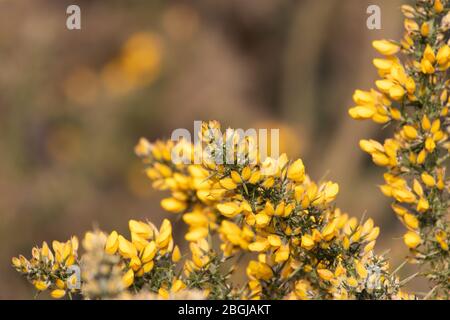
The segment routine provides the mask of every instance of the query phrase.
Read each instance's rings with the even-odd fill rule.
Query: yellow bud
[[[358,261],[356,261],[355,264],[355,268],[360,278],[366,278],[368,274],[367,270],[366,269],[362,263]]]
[[[428,23],[424,22],[421,27],[421,35],[424,37],[428,37],[428,36],[430,32],[430,28]]]
[[[339,191],[339,185],[336,183],[331,182],[327,182],[324,186],[323,194],[325,202],[325,203],[329,203],[333,201],[336,197]]]
[[[221,214],[225,216],[225,217],[232,218],[239,214],[241,212],[241,208],[236,203],[232,202],[228,202],[226,203],[217,205],[217,208]]]
[[[393,65],[393,61],[388,59],[374,59],[373,62],[374,66],[381,71],[385,72],[389,72]],[[370,102],[372,99],[371,98],[370,96]]]
[[[232,172],[231,170],[231,177],[232,181],[236,184],[239,184],[243,182],[243,181],[239,173],[238,172],[233,170]]]
[[[439,65],[443,66],[447,65],[450,59],[450,48],[448,45],[444,45],[439,49],[437,54],[436,59],[439,64]]]
[[[135,246],[129,241],[122,236],[120,234],[118,238],[119,245],[118,249],[121,255],[126,258],[130,258],[130,259],[135,256],[137,256],[137,250]]]
[[[329,281],[334,278],[334,273],[327,269],[318,269],[317,272],[320,278],[326,281]]]
[[[431,137],[427,137],[427,139],[425,141],[425,148],[429,153],[433,152],[436,147],[436,144],[433,138]]]
[[[173,198],[166,198],[162,200],[161,201],[161,207],[165,210],[174,213],[178,213],[183,211],[187,208],[187,204],[183,201],[181,201],[172,197]]]
[[[405,125],[404,127],[403,125],[403,132],[406,138],[413,140],[417,138],[418,134],[417,130],[413,127],[409,125]]]
[[[431,188],[435,186],[436,185],[436,181],[435,181],[434,177],[429,174],[425,172],[424,171],[421,175],[421,178],[423,182],[427,187]]]
[[[404,28],[409,32],[414,32],[419,30],[419,27],[417,23],[413,20],[409,19],[405,19],[404,24]]]
[[[224,178],[220,180],[220,185],[224,188],[228,190],[235,190],[233,189],[237,188],[237,184],[234,182],[232,178]]]
[[[255,215],[255,221],[257,226],[261,228],[265,227],[266,226],[270,223],[271,219],[271,217],[265,213],[260,213]]]
[[[268,177],[261,185],[263,188],[268,189],[272,187],[274,185],[275,181],[273,177]]]
[[[350,242],[349,238],[345,236],[343,239],[343,248],[346,250],[348,250],[350,246]]]
[[[449,249],[449,247],[447,241],[447,233],[441,230],[437,232],[435,236],[438,242],[443,250],[448,251]]]
[[[122,283],[126,289],[127,288],[133,283],[134,279],[134,273],[132,269],[130,269],[123,275],[122,279]]]
[[[282,243],[281,238],[277,235],[269,235],[267,241],[268,239],[269,244],[274,247],[278,247],[282,245]]]
[[[376,152],[372,154],[372,159],[375,164],[379,166],[387,166],[390,164],[390,160],[384,153]]]
[[[140,270],[139,269],[141,266],[141,262],[139,258],[135,256],[133,257],[132,257],[129,263],[129,267],[134,271]]]
[[[421,197],[418,202],[416,209],[416,210],[420,212],[424,212],[428,210],[429,208],[429,204],[428,200],[422,197]]]
[[[384,79],[382,80],[377,80],[375,83],[378,89],[384,93],[389,94],[390,89],[395,85],[395,82],[391,80]]]
[[[392,204],[392,206],[391,206],[394,211],[397,215],[402,216],[407,213],[408,213],[408,210],[405,208],[396,204]]]
[[[377,152],[384,152],[384,147],[378,142],[374,140],[360,140],[359,145],[362,150],[370,154]]]
[[[289,249],[289,245],[283,245],[276,251],[275,256],[275,262],[277,263],[281,263],[289,259],[290,252]]]
[[[440,96],[440,100],[442,104],[445,104],[447,102],[448,98],[448,92],[445,88],[445,90],[443,90]]]
[[[427,155],[427,151],[424,149],[420,151],[417,157],[417,164],[423,164],[425,162]]]
[[[12,263],[15,268],[20,268],[22,264],[21,263],[20,259],[16,257],[13,257],[12,259]]]
[[[420,196],[423,196],[424,192],[422,187],[416,178],[415,180],[414,178],[413,185],[413,189],[416,194]]]
[[[147,273],[151,271],[153,269],[154,265],[154,261],[153,260],[144,264],[141,270],[145,273]]]
[[[261,177],[261,173],[258,169],[258,171],[253,172],[250,177],[248,181],[249,183],[254,184],[258,183]]]
[[[299,183],[303,182],[303,181],[305,177],[305,168],[303,163],[301,159],[297,159],[292,165],[290,165],[287,173],[287,177],[292,180]]]
[[[353,277],[349,277],[348,279],[347,277],[347,284],[352,287],[356,287],[358,285],[358,281],[354,278]]]
[[[376,227],[372,229],[370,233],[366,236],[365,236],[364,240],[368,241],[370,242],[375,240],[378,236],[380,231],[379,227]]]
[[[58,288],[60,289],[64,289],[66,287],[65,282],[60,279],[57,279],[55,283]]]
[[[411,77],[409,77],[406,81],[405,85],[407,90],[409,94],[413,95],[416,89],[416,84],[413,78]],[[396,120],[398,120],[397,118]]]
[[[325,241],[329,241],[333,239],[335,235],[336,228],[336,224],[334,221],[330,223],[322,230],[321,236]]]
[[[354,107],[349,109],[348,112],[351,118],[355,119],[356,120],[361,120],[370,119],[376,114],[376,110],[374,106],[356,106]]]
[[[156,237],[155,241],[158,248],[166,248],[169,244],[172,239],[172,226],[169,220],[168,219],[164,219],[162,223],[159,231],[159,235]]]
[[[175,247],[172,253],[172,261],[176,263],[176,262],[180,261],[181,257],[181,254],[180,250],[178,246],[175,246]]]
[[[441,1],[442,0],[435,0],[434,5],[434,9],[437,13],[441,13],[444,9],[444,7]]]
[[[425,74],[433,74],[435,71],[435,69],[430,61],[426,59],[422,59],[421,64],[421,71]]]
[[[421,242],[421,238],[417,233],[410,231],[404,235],[404,241],[407,246],[412,249],[415,249]]]
[[[284,214],[285,206],[285,204],[283,200],[281,203],[279,203],[274,211],[274,215],[281,216]]]
[[[428,43],[427,45],[424,52],[424,58],[432,64],[435,62],[436,58],[435,54],[432,48]]]
[[[414,215],[408,213],[403,216],[403,217],[405,224],[410,228],[416,230],[414,229],[418,229],[419,225],[419,221],[418,220]]]
[[[208,236],[209,231],[207,227],[197,227],[193,229],[188,231],[185,235],[185,239],[190,242],[199,240]]]
[[[263,238],[259,238],[258,240],[254,242],[249,244],[248,247],[249,250],[255,252],[261,252],[267,250],[269,247],[269,242],[267,239]]]
[[[105,248],[105,252],[112,255],[113,254],[115,254],[118,249],[119,245],[118,237],[118,233],[115,231],[113,231],[108,237],[106,241]]]
[[[242,179],[246,181],[250,179],[252,173],[250,167],[246,166],[248,167],[245,167],[242,171],[241,175]]]
[[[147,239],[148,238],[153,234],[153,230],[149,224],[139,221],[134,220],[130,220],[129,223],[129,228],[132,233],[135,233]]]
[[[374,247],[376,243],[376,241],[372,241],[370,242],[364,247],[363,251],[366,253],[367,253],[373,250]]]
[[[151,241],[150,243],[146,245],[142,253],[142,255],[141,259],[144,264],[152,260],[153,260],[154,256],[156,255],[157,249],[155,241]]]
[[[402,116],[400,110],[399,110],[395,108],[391,108],[390,110],[391,116],[394,120],[401,120],[402,118]]]
[[[383,55],[389,56],[395,54],[400,50],[400,46],[389,41],[385,40],[379,40],[377,41],[373,41],[373,46],[377,51]]]
[[[48,288],[49,284],[50,283],[40,280],[38,280],[34,282],[34,285],[37,290],[42,291],[46,290]]]
[[[389,90],[389,96],[394,100],[399,101],[403,98],[406,93],[405,89],[402,86],[398,85],[393,85]]]
[[[433,141],[438,142],[445,138],[445,136],[444,132],[439,130],[440,131],[438,131],[432,135],[434,136],[432,137]]]
[[[143,138],[140,138],[139,142],[135,147],[134,152],[135,150],[136,155],[141,156],[139,157],[147,156],[150,154],[152,147],[152,146],[147,139]]]
[[[163,177],[168,178],[172,176],[172,170],[166,165],[159,163],[155,163],[154,166],[155,168]]]
[[[307,250],[311,250],[315,245],[313,238],[309,235],[306,234],[302,236],[301,241],[301,247]]]
[[[65,290],[58,289],[54,289],[56,290],[51,291],[50,296],[51,294],[51,297],[55,299],[59,299],[63,297],[64,297],[64,296],[66,292]]]
[[[431,133],[435,133],[440,130],[440,119],[437,119],[433,121],[430,131]]]
[[[186,286],[181,279],[176,279],[173,283],[171,289],[171,291],[176,293],[185,288],[186,288]]]
[[[421,122],[422,128],[425,131],[429,131],[431,128],[431,123],[428,117],[426,116],[428,115],[424,115]]]
[[[374,226],[374,223],[373,219],[369,218],[364,224],[361,231],[363,236],[364,236],[370,233],[372,230]]]

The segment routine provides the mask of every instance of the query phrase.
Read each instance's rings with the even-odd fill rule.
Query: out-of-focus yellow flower
[[[51,297],[57,299],[59,299],[65,296],[66,292],[65,290],[57,289],[56,289],[51,292]]]
[[[407,246],[412,249],[414,249],[418,246],[420,245],[421,241],[422,241],[420,236],[416,233],[411,231],[408,231],[404,236],[404,241]]]
[[[170,212],[177,213],[184,211],[187,207],[187,204],[184,202],[174,198],[166,198],[161,201],[161,206],[166,210]]]
[[[324,280],[329,281],[333,279],[334,278],[334,274],[329,270],[325,269],[318,269],[317,272],[320,278]]]
[[[386,40],[381,40],[379,41],[375,41],[372,43],[374,48],[379,52],[384,55],[389,56],[393,55],[399,52],[400,48],[398,45]]]
[[[287,177],[292,180],[299,183],[303,182],[303,181],[305,177],[305,168],[301,159],[298,159],[290,166],[287,173]]]
[[[132,269],[129,269],[125,274],[122,279],[123,284],[126,288],[132,285],[132,284],[134,280],[134,273]]]

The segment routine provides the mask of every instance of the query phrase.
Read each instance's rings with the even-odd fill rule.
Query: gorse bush
[[[358,119],[370,119],[385,126],[394,125],[394,135],[382,144],[373,140],[360,140],[360,147],[371,155],[374,163],[387,169],[384,175],[385,184],[380,187],[383,194],[393,199],[392,209],[408,230],[404,235],[404,242],[410,249],[412,262],[422,264],[424,275],[433,283],[433,295],[449,298],[450,280],[448,235],[450,231],[448,218],[449,196],[449,186],[445,179],[446,163],[449,157],[450,144],[448,140],[449,126],[448,109],[450,105],[448,93],[450,83],[448,79],[448,70],[450,66],[450,51],[449,42],[450,19],[448,1],[418,1],[415,7],[404,5],[402,10],[406,18],[404,23],[406,31],[404,38],[400,43],[384,40],[372,43],[376,50],[385,57],[372,61],[382,79],[375,82],[377,90],[365,91],[357,90],[353,97],[357,105],[349,110],[351,117]]]
[[[160,202],[164,209],[179,216],[188,227],[183,237],[189,244],[189,253],[183,253],[174,242],[171,222],[166,218],[158,228],[148,221],[129,220],[130,236],[96,230],[86,233],[82,242],[83,254],[78,253],[78,239],[74,237],[66,242],[53,241],[51,250],[47,242],[33,249],[31,259],[20,256],[12,260],[13,266],[31,282],[39,292],[49,290],[53,298],[116,299],[407,299],[416,297],[401,291],[401,287],[408,279],[400,281],[385,257],[374,253],[375,244],[380,231],[371,218],[359,221],[336,207],[335,201],[339,188],[336,183],[329,181],[314,182],[306,173],[302,160],[289,159],[286,155],[263,158],[253,138],[228,129],[224,135],[217,121],[203,122],[199,143],[195,145],[187,141],[158,141],[152,144],[142,137],[135,149],[145,166],[145,171],[155,189],[171,193]],[[434,285],[426,297],[448,297],[449,261],[447,237],[448,185],[445,180],[444,161],[448,158],[447,129],[448,121],[447,70],[450,65],[450,49],[446,44],[450,22],[448,1],[432,1],[417,1],[416,6],[403,6],[407,33],[401,44],[386,40],[374,42],[374,46],[386,58],[373,60],[383,79],[376,82],[377,90],[355,92],[354,99],[357,105],[349,111],[355,119],[372,119],[381,124],[399,123],[394,136],[381,144],[373,140],[361,140],[361,148],[371,154],[375,163],[387,168],[386,184],[381,187],[384,194],[394,198],[393,209],[409,230],[403,238],[411,251],[411,261],[424,264],[424,273]],[[405,54],[405,62],[394,56],[401,51]],[[173,154],[182,155],[182,161],[173,161]],[[79,279],[72,266],[80,266]]]
[[[278,299],[287,298],[312,299],[350,298],[389,299],[403,296],[399,290],[400,283],[389,271],[385,258],[374,254],[373,250],[379,231],[371,218],[360,223],[335,207],[334,200],[338,192],[338,184],[330,182],[314,183],[306,174],[302,160],[290,161],[284,154],[275,159],[270,157],[261,162],[252,137],[241,138],[237,132],[222,134],[218,122],[203,123],[201,135],[202,145],[194,145],[183,140],[177,143],[170,141],[151,144],[143,138],[136,147],[136,152],[147,166],[146,173],[157,190],[170,190],[172,196],[162,200],[161,205],[167,211],[180,214],[189,228],[184,238],[189,242],[190,256],[180,264],[183,255],[173,241],[171,223],[166,218],[159,229],[149,222],[129,221],[130,239],[114,231],[107,235],[99,231],[87,233],[83,241],[86,252],[78,262],[82,268],[82,290],[67,288],[66,284],[73,280],[66,269],[77,262],[77,242],[75,238],[65,243],[53,242],[54,255],[45,242],[41,248],[33,248],[33,258],[29,261],[22,257],[13,259],[13,263],[19,271],[25,274],[38,290],[52,289],[51,296],[60,297],[67,292],[76,292],[87,298],[110,298],[121,297],[123,292],[156,294],[166,298],[187,290],[191,294],[198,292],[209,299]],[[232,283],[232,276],[240,259],[245,253],[251,258],[246,267],[247,282],[241,285]],[[202,164],[173,163],[171,155],[182,152],[185,160],[193,160],[197,151],[202,153]],[[234,143],[230,160],[229,142]],[[219,239],[220,244],[217,251],[214,245]]]

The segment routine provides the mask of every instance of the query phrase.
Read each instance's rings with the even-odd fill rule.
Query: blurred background
[[[369,89],[377,75],[370,61],[376,54],[371,45],[372,40],[380,38],[398,39],[402,34],[401,0],[202,0],[102,1],[0,0],[0,299],[33,298],[33,288],[11,268],[10,258],[22,253],[29,257],[32,245],[55,239],[65,240],[73,234],[82,237],[83,232],[97,226],[103,229],[126,232],[129,218],[149,219],[159,224],[166,215],[158,205],[163,194],[152,191],[139,160],[134,156],[133,148],[141,135],[150,139],[169,138],[173,128],[193,129],[193,121],[215,119],[227,126],[238,128],[280,128],[281,149],[293,157],[302,156],[309,173],[316,180],[326,177],[341,184],[338,206],[355,216],[371,216],[382,229],[377,249],[380,254],[389,248],[393,267],[399,265],[407,253],[401,238],[404,230],[389,208],[389,202],[376,187],[382,182],[383,169],[375,167],[357,145],[360,138],[381,138],[388,133],[375,124],[354,122],[347,114],[354,88]],[[74,3],[81,7],[82,30],[66,29],[66,7]],[[366,28],[367,6],[378,4],[382,11],[382,29],[371,31]],[[418,280],[408,286],[416,290],[427,290]],[[401,274],[404,278],[414,272],[408,267]]]

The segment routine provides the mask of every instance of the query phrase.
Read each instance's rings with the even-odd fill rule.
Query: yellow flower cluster
[[[32,258],[29,260],[22,256],[12,258],[12,263],[16,270],[25,276],[35,287],[39,292],[47,290],[51,290],[51,296],[54,298],[60,298],[69,293],[76,291],[75,286],[78,280],[76,274],[69,268],[77,263],[78,238],[73,237],[66,242],[53,241],[52,246],[53,252],[45,241],[41,248],[35,246],[32,250]]]
[[[126,288],[132,285],[139,286],[142,281],[139,280],[149,274],[160,260],[171,258],[176,263],[181,257],[180,252],[177,246],[174,246],[174,242],[172,236],[172,227],[170,221],[165,219],[162,224],[159,231],[153,224],[134,220],[129,220],[129,228],[131,235],[131,241],[114,231],[110,233],[106,240],[105,247],[105,252],[110,255],[119,255],[122,261],[124,273],[122,280],[123,284]]]
[[[404,242],[410,248],[416,262],[430,265],[428,276],[436,284],[435,293],[441,292],[448,298],[450,273],[448,237],[450,230],[448,219],[449,185],[445,177],[446,166],[445,162],[449,156],[450,144],[448,140],[449,128],[449,118],[448,114],[450,103],[448,94],[450,87],[448,72],[450,66],[449,27],[448,23],[450,4],[447,0],[416,1],[415,6],[405,5],[401,7],[405,17],[404,25],[406,30],[403,40],[399,43],[388,40],[373,41],[373,47],[384,57],[374,59],[373,63],[378,70],[381,79],[375,82],[376,89],[368,91],[356,90],[353,98],[356,106],[349,109],[349,113],[352,118],[360,120],[369,119],[381,124],[395,124],[395,134],[383,143],[372,140],[360,140],[360,148],[371,155],[374,163],[387,169],[384,175],[385,184],[380,187],[383,194],[394,199],[393,210],[408,230],[404,236]]]
[[[221,137],[219,124],[213,121],[203,124],[201,135],[204,145],[190,145],[184,141],[177,143],[171,141],[152,144],[142,138],[135,150],[147,166],[146,172],[156,189],[171,191],[171,197],[161,201],[162,207],[170,212],[181,213],[189,228],[185,237],[189,242],[193,258],[184,265],[188,275],[192,270],[201,269],[211,263],[210,246],[207,239],[218,233],[221,243],[221,255],[225,258],[255,252],[258,259],[250,261],[246,270],[249,279],[247,288],[241,298],[264,299],[285,298],[391,298],[398,290],[396,279],[387,273],[387,262],[373,254],[373,250],[379,231],[371,218],[362,223],[336,209],[333,203],[339,189],[337,184],[329,181],[317,184],[306,175],[303,160],[290,161],[284,153],[277,158],[261,159],[250,136],[240,140],[236,135]],[[180,150],[187,150],[187,158],[191,160],[194,154],[202,154],[202,164],[173,164],[170,156]],[[230,161],[230,154],[220,154],[226,147],[227,139],[233,141],[234,146]],[[217,164],[218,154],[224,161]]]
[[[53,242],[54,255],[45,242],[41,248],[33,248],[33,258],[30,262],[23,257],[13,259],[13,264],[17,270],[26,275],[38,290],[52,289],[51,295],[56,298],[62,298],[68,290],[86,299],[115,299],[141,297],[168,299],[192,294],[212,299],[384,299],[406,298],[399,289],[400,284],[395,275],[390,273],[385,257],[375,255],[373,251],[379,232],[372,219],[361,221],[342,212],[333,203],[339,191],[338,184],[328,181],[317,184],[308,177],[302,160],[290,161],[286,155],[262,159],[251,137],[238,138],[233,132],[231,139],[234,148],[231,154],[220,152],[230,145],[230,129],[222,136],[219,123],[213,121],[203,124],[200,145],[190,145],[186,141],[150,143],[143,138],[136,147],[136,152],[148,166],[146,171],[156,189],[171,191],[171,197],[162,200],[161,204],[167,211],[180,212],[189,228],[185,236],[192,254],[179,264],[182,257],[179,248],[174,244],[171,221],[165,219],[158,230],[151,222],[129,220],[130,239],[114,231],[108,234],[101,231],[87,232],[83,240],[84,255],[77,261],[78,242],[75,238],[65,243]],[[250,259],[242,275],[246,275],[248,280],[244,285],[235,285],[232,281],[233,274],[240,269],[240,258],[246,254]],[[172,161],[173,153],[181,150],[191,161],[196,154],[202,154],[202,164],[176,163]],[[81,266],[81,279],[74,278],[67,268],[76,263]],[[74,288],[66,284],[81,280],[81,287]],[[220,246],[214,246],[214,241],[220,241]]]
[[[132,292],[137,292],[146,286],[145,292],[152,292],[162,298],[167,298],[171,295],[180,293],[187,287],[183,282],[175,277],[175,263],[181,259],[180,249],[174,245],[172,234],[172,227],[170,221],[165,218],[159,230],[151,223],[133,220],[128,221],[132,240],[128,240],[123,236],[114,231],[108,235],[101,231],[87,232],[83,240],[83,247],[86,251],[78,261],[77,256],[78,242],[75,237],[65,243],[53,242],[54,254],[44,241],[42,248],[33,248],[32,253],[33,258],[29,261],[24,257],[13,258],[12,263],[16,270],[25,275],[29,281],[33,283],[39,292],[50,288],[52,298],[63,298],[68,291],[71,298],[73,293],[80,295],[86,299],[104,299],[119,298],[127,292],[127,288],[132,288]],[[81,267],[81,276],[73,272],[69,267],[75,265]]]

